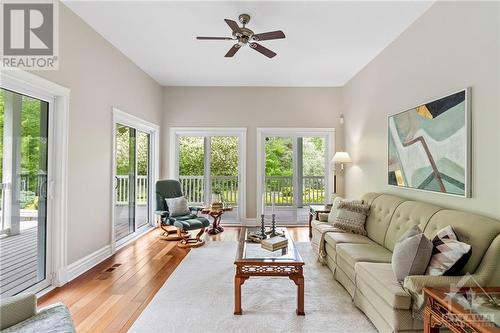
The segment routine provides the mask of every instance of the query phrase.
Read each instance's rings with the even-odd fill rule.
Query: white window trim
[[[242,221],[246,220],[246,140],[247,128],[235,127],[171,127],[169,130],[169,178],[174,179],[178,179],[178,163],[177,144],[179,136],[235,136],[239,138],[239,180],[239,203],[238,208],[239,220]]]
[[[51,286],[58,287],[64,285],[67,281],[67,250],[68,214],[67,209],[68,179],[68,149],[69,115],[70,89],[67,88],[23,70],[10,70],[8,71],[1,71],[0,82],[1,87],[44,100],[47,100],[53,104],[51,119],[49,131],[52,135],[49,152],[49,163],[52,163],[52,171],[49,175],[48,186],[48,192],[51,203],[49,208],[51,213],[50,232],[46,236],[51,239],[47,249],[47,256],[51,266],[47,271],[47,278],[51,280]]]
[[[112,254],[118,250],[141,236],[147,231],[154,227],[154,220],[155,184],[159,176],[159,164],[160,160],[159,153],[159,137],[160,127],[155,124],[138,117],[125,112],[118,108],[114,107],[112,109],[113,118],[112,125],[112,139],[113,145],[111,169],[111,221],[111,248]],[[148,185],[150,202],[149,212],[150,223],[139,228],[133,233],[117,242],[115,236],[115,225],[114,220],[116,199],[114,190],[115,184],[116,160],[116,124],[125,125],[150,134],[150,140],[151,158],[150,162],[151,174],[150,180]]]
[[[333,169],[330,162],[335,152],[335,128],[257,128],[256,131],[257,135],[256,160],[256,216],[259,221],[262,210],[262,195],[263,187],[262,185],[264,173],[264,155],[263,144],[265,136],[282,136],[295,138],[299,137],[322,136],[326,137],[326,148],[327,154],[325,164],[327,188],[326,189],[326,199],[329,203],[331,199],[331,194],[333,186],[333,179],[332,175]]]

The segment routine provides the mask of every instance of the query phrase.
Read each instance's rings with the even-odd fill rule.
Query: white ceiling
[[[146,1],[66,1],[66,5],[147,73],[162,85],[197,86],[342,86],[368,63],[432,5],[432,1],[290,1],[234,1],[230,2],[208,1],[198,2]],[[269,59],[248,47],[239,50],[234,58],[224,58],[225,54],[234,43],[233,41],[197,41],[195,36],[230,36],[230,30],[223,19],[227,17],[236,21],[239,13],[248,13],[253,17],[247,27],[257,33],[278,30],[284,30],[287,39],[264,41],[260,43],[278,53],[276,57]]]

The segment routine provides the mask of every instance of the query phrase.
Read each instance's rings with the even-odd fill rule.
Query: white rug
[[[305,283],[305,316],[295,315],[296,303],[296,285],[287,278],[250,278],[242,285],[242,302],[243,316],[233,316],[234,304],[234,262],[236,251],[236,242],[210,242],[200,248],[193,249],[169,278],[131,328],[129,332],[188,332],[192,333],[203,332],[250,332],[254,333],[271,332],[377,332],[374,327],[361,311],[354,306],[348,293],[333,278],[331,271],[317,262],[309,243],[297,243],[298,249],[306,263],[304,267]]]

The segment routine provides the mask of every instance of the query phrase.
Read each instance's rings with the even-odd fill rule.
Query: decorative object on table
[[[270,237],[269,239],[265,239],[261,241],[261,247],[267,250],[272,252],[280,249],[285,248],[288,246],[288,239],[282,236],[277,236],[275,237]]]
[[[214,186],[214,188],[212,190],[212,201],[211,203],[212,207],[216,208],[217,207],[223,207],[223,202],[222,191],[220,187],[216,186]]]
[[[340,151],[335,153],[334,157],[332,158],[331,163],[334,164],[334,169],[333,167],[334,173],[334,192],[336,195],[337,191],[337,174],[341,175],[344,171],[344,164],[347,163],[351,163],[352,161],[348,152],[344,152]],[[336,168],[336,164],[340,164],[340,170],[337,172]]]
[[[342,200],[338,205],[337,210],[335,217],[335,221],[332,226],[347,232],[352,233],[363,235],[366,235],[365,224],[370,208],[370,206],[355,200],[351,201],[346,200]]]
[[[225,212],[231,211],[234,209],[230,206],[225,207],[216,205],[215,208],[213,204],[209,206],[211,207],[204,207],[200,210],[202,214],[206,214],[212,217],[213,218],[213,222],[211,226],[207,229],[207,233],[210,234],[217,234],[224,231],[224,229],[221,225],[220,226],[222,217]]]
[[[462,269],[466,264],[472,254],[472,247],[468,244],[459,241],[451,226],[447,226],[439,231],[433,239],[432,241],[433,245],[432,257],[426,271],[426,275],[438,276],[441,275],[459,275]]]
[[[204,242],[201,238],[205,230],[205,227],[209,226],[209,220],[191,212],[195,211],[198,212],[198,209],[194,207],[189,208],[190,212],[186,215],[172,216],[170,214],[166,199],[183,197],[180,181],[176,180],[161,180],[156,182],[156,215],[160,217],[160,227],[165,231],[162,235],[163,238],[167,240],[178,240],[177,246],[182,248],[203,246]],[[194,239],[190,237],[189,230],[201,229],[200,230]],[[173,232],[168,227],[173,226],[177,228],[177,237],[170,236]]]
[[[267,237],[265,227],[265,216],[263,213],[261,216],[261,224],[260,235],[261,239],[266,239]]]
[[[470,104],[469,100],[470,88],[424,104],[388,117],[388,184],[394,186],[456,195],[466,197],[470,197],[470,168],[471,158],[470,149],[471,139]]]
[[[271,237],[276,236],[276,216],[273,212],[272,216],[271,233],[270,232]]]

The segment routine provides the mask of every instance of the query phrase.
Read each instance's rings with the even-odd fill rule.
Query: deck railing
[[[292,176],[266,176],[265,197],[266,205],[271,205],[274,195],[276,206],[292,206],[294,203],[294,184]],[[302,179],[302,195],[297,194],[298,205],[321,204],[325,203],[326,186],[325,177],[321,176],[304,176]],[[182,191],[190,203],[195,204],[203,204],[205,201],[205,183],[204,176],[179,176]],[[215,176],[211,178],[211,188],[213,193],[215,189],[220,190],[224,202],[233,205],[237,205],[238,201],[238,176]],[[116,200],[117,204],[128,204],[129,200],[129,189],[128,187],[129,177],[126,175],[117,176]],[[148,192],[148,181],[147,176],[138,176],[136,186],[136,200],[137,204],[146,204]],[[212,201],[210,196],[207,201]]]
[[[115,191],[116,199],[116,204],[121,205],[127,205],[129,202],[129,175],[117,175],[116,178],[116,193]],[[136,179],[136,203],[139,205],[143,205],[147,204],[148,192],[148,176],[138,176]]]
[[[302,191],[302,193],[297,193],[297,205],[321,204],[325,203],[326,184],[324,176],[302,176],[302,188],[296,189],[294,187],[293,176],[266,176],[265,179],[266,184],[265,189],[265,201],[266,205],[271,205],[274,197],[276,206],[291,206],[294,202],[294,195],[295,191]]]
[[[238,201],[238,176],[212,176],[210,179],[212,192],[216,192],[216,189],[220,191],[222,199],[226,204],[237,205]],[[205,201],[205,181],[204,176],[180,176],[179,179],[181,183],[182,191],[190,203],[199,204],[203,204]],[[207,201],[211,201],[212,197],[209,197]]]
[[[277,206],[291,206],[294,202],[294,184],[292,176],[266,176],[265,196],[266,204],[271,206],[274,194]],[[297,195],[299,201],[298,205],[321,204],[325,203],[325,191],[326,185],[324,176],[304,176],[302,182],[302,195]],[[213,193],[215,189],[219,189],[221,193],[223,201],[228,204],[237,205],[238,201],[238,176],[215,176],[211,178],[211,188]],[[190,203],[201,204],[205,202],[205,183],[204,176],[179,176],[183,192]],[[212,201],[210,196],[207,201]]]

